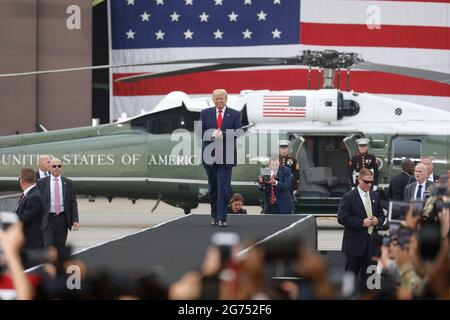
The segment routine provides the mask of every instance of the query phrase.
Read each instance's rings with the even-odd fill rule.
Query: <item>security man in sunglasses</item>
[[[64,246],[67,238],[68,230],[79,230],[79,221],[76,195],[73,186],[72,180],[61,176],[62,170],[62,164],[61,160],[57,158],[53,158],[50,163],[51,167],[51,175],[42,179],[38,180],[37,185],[41,193],[44,205],[44,214],[42,222],[42,228],[44,236],[44,247],[53,246],[59,248]]]
[[[374,274],[374,268],[370,269],[368,268],[377,264],[372,257],[380,257],[381,239],[377,232],[378,226],[382,225],[384,221],[384,215],[378,194],[370,189],[374,182],[373,173],[366,168],[362,168],[359,175],[357,187],[343,195],[340,202],[337,219],[339,224],[344,226],[342,249],[346,256],[346,265],[345,270],[353,273],[357,279],[360,274],[357,284],[366,286],[368,277]]]
[[[368,149],[369,139],[365,138],[361,138],[356,140],[358,147],[358,151],[349,161],[349,185],[351,189],[358,185],[358,175],[361,169],[365,168],[372,171],[374,179],[374,185],[377,186],[378,182],[379,173],[378,166],[375,155],[368,153]]]

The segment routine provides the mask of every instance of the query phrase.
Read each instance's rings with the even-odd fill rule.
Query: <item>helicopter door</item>
[[[293,156],[296,159],[300,158],[299,157],[301,148],[305,141],[304,137],[296,134],[290,134],[292,135],[296,138],[295,139],[290,145],[289,148],[289,154]]]
[[[349,157],[349,159],[351,159],[353,155],[357,153],[358,151],[358,149],[356,141],[358,139],[362,136],[361,135],[353,134],[349,136],[348,136],[343,139],[343,143],[344,143],[347,149]],[[354,182],[357,180],[357,175],[355,171],[352,178]]]
[[[343,143],[344,143],[347,149],[349,156],[350,160],[354,154],[358,152],[358,148],[357,145],[356,140],[360,138],[362,136],[355,134],[350,135],[352,136],[348,136],[343,139]]]

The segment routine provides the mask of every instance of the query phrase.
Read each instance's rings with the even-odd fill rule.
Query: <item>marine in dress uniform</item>
[[[378,185],[378,181],[379,173],[375,155],[368,153],[368,147],[369,139],[365,138],[360,139],[356,140],[358,147],[359,152],[352,156],[351,160],[349,162],[349,184],[350,188],[357,186],[358,182],[355,176],[363,167],[372,171],[374,176],[374,185]]]

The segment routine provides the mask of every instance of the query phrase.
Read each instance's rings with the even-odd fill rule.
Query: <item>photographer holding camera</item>
[[[264,214],[291,214],[293,210],[293,204],[290,192],[292,181],[292,177],[290,169],[284,166],[280,166],[280,162],[278,154],[272,154],[270,157],[267,173],[262,175],[258,176],[258,186],[261,191],[264,191]]]

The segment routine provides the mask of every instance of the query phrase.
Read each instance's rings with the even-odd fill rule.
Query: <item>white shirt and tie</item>
[[[426,184],[427,180],[426,180],[422,183],[420,185],[418,181],[417,183],[414,192],[413,196],[414,198],[412,199],[419,199],[419,197],[422,201],[424,198],[424,192],[426,189]],[[419,196],[420,194],[420,198]]]
[[[39,174],[40,178],[44,178],[48,176],[49,176],[49,174],[46,170],[45,172],[39,169]]]
[[[226,108],[226,106],[222,109],[221,110],[222,119],[223,119],[225,114]],[[219,110],[216,106],[216,121],[219,115]]]
[[[61,176],[57,177],[54,177],[53,174],[50,178],[50,212],[55,212],[56,214],[55,201],[55,179],[57,180],[56,184],[58,187],[58,191],[56,192],[60,194],[59,195],[60,212],[64,212],[64,205],[63,196],[62,183]]]
[[[367,217],[369,218],[373,217],[372,209],[371,200],[369,192],[364,192],[359,186],[357,187],[359,195],[360,196],[366,212]],[[371,234],[372,234],[373,230],[374,227],[372,225],[368,227],[368,233]]]

